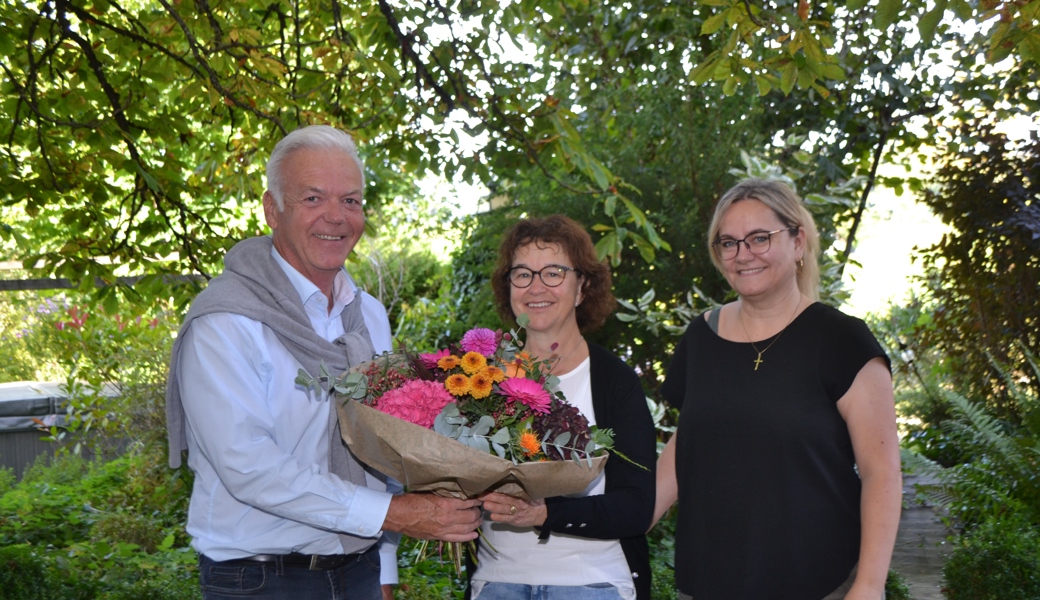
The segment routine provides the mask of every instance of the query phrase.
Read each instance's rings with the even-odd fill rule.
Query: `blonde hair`
[[[801,263],[797,267],[797,284],[802,294],[815,301],[819,299],[820,276],[819,261],[820,247],[819,234],[813,218],[798,195],[787,185],[781,181],[753,178],[742,181],[725,193],[717,203],[708,231],[708,244],[711,260],[718,270],[723,271],[723,266],[711,244],[718,240],[718,233],[723,215],[735,203],[745,200],[757,200],[771,209],[785,226],[801,228],[805,232],[806,246]]]

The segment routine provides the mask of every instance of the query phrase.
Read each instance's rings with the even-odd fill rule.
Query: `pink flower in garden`
[[[379,398],[375,406],[377,410],[398,418],[426,428],[431,428],[436,417],[446,405],[454,400],[451,394],[445,389],[443,384],[435,381],[419,380],[412,380],[407,382],[400,387],[389,391]]]
[[[461,339],[461,347],[466,352],[476,352],[486,356],[490,356],[494,354],[498,346],[495,331],[485,328],[474,328],[467,332]]]
[[[446,348],[435,353],[430,354],[422,353],[419,356],[422,363],[428,369],[432,369],[437,367],[438,360],[451,354]]]
[[[500,391],[511,401],[519,401],[538,413],[548,413],[551,401],[550,395],[539,383],[532,380],[520,377],[512,377],[500,384]]]

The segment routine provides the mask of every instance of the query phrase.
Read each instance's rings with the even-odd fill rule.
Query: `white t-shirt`
[[[483,535],[497,551],[491,550],[488,543],[480,543],[478,553],[478,566],[472,578],[473,597],[476,598],[486,582],[497,582],[536,585],[580,586],[607,582],[617,587],[623,599],[632,600],[636,597],[630,570],[619,541],[594,539],[554,532],[545,540],[540,540],[536,529],[515,527],[485,520],[482,526]],[[561,376],[559,387],[567,401],[587,417],[590,425],[595,424],[591,393],[590,360],[586,359],[577,368]],[[586,490],[572,496],[579,497],[603,494],[605,487],[605,472],[590,483]]]

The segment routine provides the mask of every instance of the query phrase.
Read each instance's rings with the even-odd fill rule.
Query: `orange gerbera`
[[[471,387],[470,392],[475,399],[480,399],[485,398],[491,394],[493,381],[484,371],[481,371],[471,377],[470,382]]]
[[[541,451],[541,443],[536,434],[530,430],[524,430],[519,437],[519,444],[526,456],[533,456]]]
[[[515,356],[513,361],[506,365],[505,371],[506,377],[524,377],[527,371],[524,367],[530,363],[530,356],[525,352],[518,352]]]
[[[453,396],[461,396],[471,392],[471,381],[465,374],[455,374],[448,377],[445,381],[445,387]]]
[[[489,378],[494,382],[499,383],[505,380],[505,372],[499,367],[493,365],[489,365],[480,371]]]
[[[458,357],[451,355],[440,358],[437,362],[437,367],[445,371],[453,369],[459,366],[460,362]]]
[[[461,358],[461,365],[466,374],[472,375],[487,366],[486,358],[482,354],[475,352],[468,352]]]

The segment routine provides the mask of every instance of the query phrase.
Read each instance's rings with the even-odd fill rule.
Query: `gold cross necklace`
[[[742,326],[749,341],[757,355],[756,359],[753,361],[755,366],[754,370],[757,371],[761,363],[763,363],[762,355],[773,346],[785,330],[793,321],[801,304],[801,297],[799,300],[788,322],[776,335],[773,340],[764,349],[759,350],[753,341],[745,325],[742,317],[743,311],[738,308],[738,319]]]

